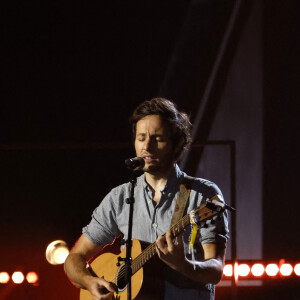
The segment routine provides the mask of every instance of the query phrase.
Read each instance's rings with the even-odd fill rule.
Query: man
[[[222,194],[215,184],[206,180],[198,178],[189,178],[179,168],[176,163],[188,148],[191,142],[190,130],[191,124],[187,115],[177,110],[175,104],[168,100],[161,98],[154,98],[139,105],[135,110],[130,120],[132,127],[136,156],[144,158],[145,163],[144,174],[137,178],[135,189],[135,200],[133,218],[133,238],[148,242],[155,242],[158,257],[166,264],[164,294],[161,298],[168,299],[214,299],[214,285],[221,279],[223,268],[228,228],[226,212],[216,217],[196,231],[197,237],[194,245],[190,244],[192,231],[190,227],[176,240],[169,229],[172,218],[177,206],[177,199],[183,182],[189,182],[190,193],[183,208],[186,214],[197,208],[205,201],[216,195],[222,198]],[[95,210],[91,222],[83,229],[83,233],[69,255],[65,263],[65,271],[74,284],[89,291],[93,295],[93,299],[111,299],[116,287],[113,283],[108,282],[104,279],[93,276],[86,267],[86,262],[100,251],[103,246],[113,241],[115,237],[122,233],[126,240],[129,205],[124,200],[129,197],[130,189],[130,184],[126,183],[112,190]]]

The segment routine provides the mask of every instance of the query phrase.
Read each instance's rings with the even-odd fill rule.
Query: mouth
[[[149,155],[145,156],[142,157],[146,163],[150,163],[156,159],[152,156],[147,156]]]

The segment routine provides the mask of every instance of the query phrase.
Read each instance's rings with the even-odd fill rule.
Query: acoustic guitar
[[[131,266],[132,270],[131,285],[131,293],[132,299],[155,299],[159,298],[161,291],[163,282],[162,275],[163,271],[159,272],[156,274],[151,274],[151,269],[143,266],[150,260],[155,264],[162,262],[158,259],[151,259],[155,256],[156,252],[155,242],[149,245],[143,250],[142,244],[137,240],[132,240],[132,262]],[[115,283],[118,288],[118,292],[114,294],[114,299],[127,300],[127,287],[125,263],[118,264],[118,256],[126,257],[126,248],[124,248],[122,252],[118,255],[110,253],[105,253],[100,255],[93,260],[89,267],[92,273],[96,276],[104,278],[106,281]],[[197,209],[193,211],[193,215],[197,215],[197,222],[202,222],[229,208],[217,195],[208,200]],[[190,214],[187,214],[170,228],[173,238],[179,235],[190,223]],[[80,300],[93,300],[93,298],[89,291],[82,289],[80,291]],[[151,278],[151,287],[146,287],[147,278]],[[147,269],[150,271],[144,272]]]

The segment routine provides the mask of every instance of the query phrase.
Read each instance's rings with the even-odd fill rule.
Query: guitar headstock
[[[228,206],[227,206],[223,200],[222,196],[218,195],[215,195],[215,196],[211,198],[204,203],[200,205],[197,209],[193,210],[181,219],[170,228],[170,229],[172,233],[173,237],[176,237],[184,228],[190,224],[195,224],[200,225],[200,221],[201,222],[223,212],[226,208],[232,211],[235,211],[235,209]]]
[[[219,212],[223,212],[225,209],[225,203],[221,196],[218,194],[206,201],[205,206],[213,211]]]
[[[226,205],[221,196],[218,194],[208,200],[198,208],[190,213],[190,217],[191,215],[192,217],[196,214],[198,215],[197,218],[197,222],[195,222],[195,223],[203,221],[212,217],[222,212],[226,209],[231,209],[232,211],[236,210]]]

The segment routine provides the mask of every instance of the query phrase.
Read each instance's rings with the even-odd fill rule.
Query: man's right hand
[[[114,299],[114,292],[117,292],[117,288],[115,284],[108,282],[103,278],[89,276],[88,280],[86,282],[86,287],[93,297],[94,300]]]
[[[96,255],[102,248],[94,244],[86,237],[82,235],[70,252],[70,253],[66,260],[64,265],[66,273],[74,284],[79,287],[88,290],[91,294],[94,300],[113,299],[114,292],[117,292],[117,288],[115,284],[107,281],[103,278],[100,278],[93,275],[87,267],[87,261]]]

